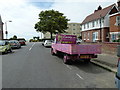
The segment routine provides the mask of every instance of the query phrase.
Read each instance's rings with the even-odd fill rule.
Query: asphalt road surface
[[[2,55],[2,87],[5,88],[115,88],[114,79],[114,73],[107,71],[91,63],[87,64],[86,64],[83,62],[76,62],[71,65],[67,65],[63,64],[63,59],[56,56],[52,56],[50,53],[50,48],[46,48],[41,45],[41,43],[28,43],[27,45],[22,47],[21,49],[15,49],[13,53],[5,54],[7,55]]]

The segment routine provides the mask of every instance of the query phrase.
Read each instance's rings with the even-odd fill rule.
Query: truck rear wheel
[[[64,65],[65,64],[69,64],[70,62],[69,58],[68,60],[68,55],[66,53],[63,58]]]

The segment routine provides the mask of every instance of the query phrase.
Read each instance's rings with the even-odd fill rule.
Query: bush
[[[42,40],[36,40],[30,39],[29,42],[40,42]]]
[[[116,40],[111,41],[113,42],[120,42],[120,39]]]
[[[116,40],[111,41],[114,42],[116,42]]]

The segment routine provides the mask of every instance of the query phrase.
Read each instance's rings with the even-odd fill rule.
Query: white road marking
[[[66,65],[68,69],[69,67],[70,71],[72,68],[70,66]]]
[[[80,79],[84,80],[77,72],[76,74]]]
[[[29,50],[30,51],[33,47],[35,44],[36,43],[34,43]]]
[[[29,49],[29,50],[30,51],[32,48]]]

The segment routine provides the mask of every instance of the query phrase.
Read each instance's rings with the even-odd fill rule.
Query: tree
[[[14,34],[13,39],[17,39],[17,36],[15,35]]]
[[[44,33],[49,32],[51,36],[51,40],[52,38],[52,34],[60,33],[64,33],[65,31],[68,27],[67,26],[68,21],[70,20],[65,17],[67,16],[62,16],[65,14],[58,12],[60,11],[49,10],[45,10],[47,11],[41,11],[39,15],[39,22],[36,23],[34,28],[35,28],[37,32],[41,32]]]
[[[17,36],[15,35],[11,38],[9,39],[11,40],[17,40]]]

